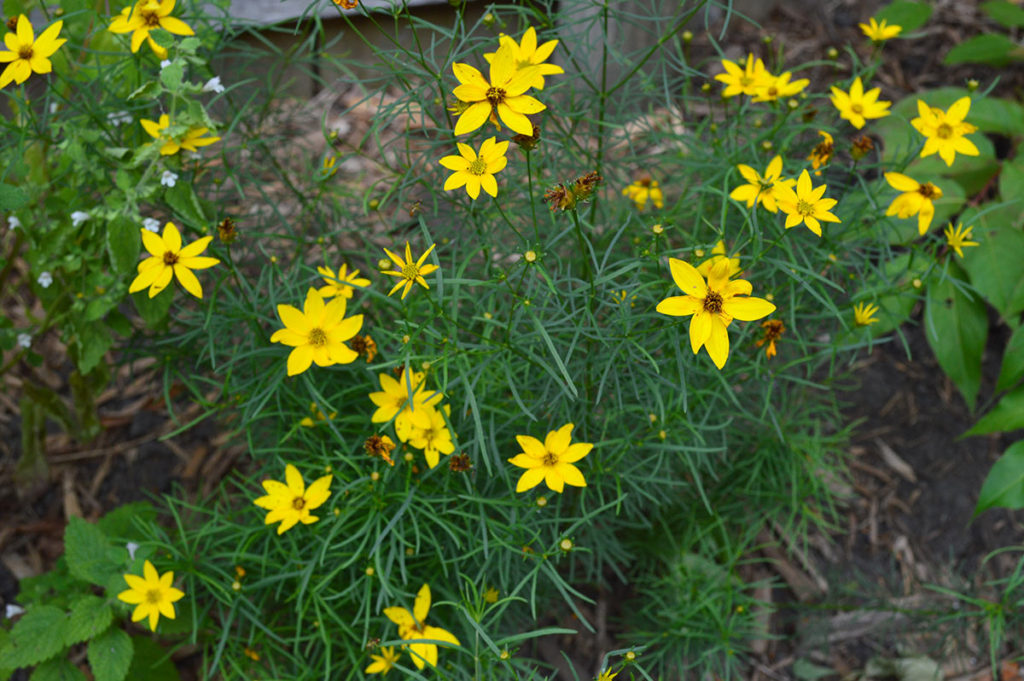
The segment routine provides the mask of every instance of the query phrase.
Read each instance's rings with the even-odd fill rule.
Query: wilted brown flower
[[[512,141],[525,151],[531,151],[537,146],[540,140],[541,132],[539,126],[534,125],[532,135],[528,135],[518,134],[513,137]]]
[[[395,449],[396,445],[387,435],[372,435],[365,441],[364,446],[365,451],[371,456],[378,456],[385,460],[389,465],[394,466],[394,462],[390,456],[391,452]]]
[[[237,225],[233,219],[228,217],[219,222],[217,226],[218,235],[221,242],[225,244],[231,244],[237,239],[238,235]]]
[[[361,356],[365,356],[366,362],[372,362],[377,353],[377,345],[370,335],[362,336],[357,334],[349,341],[351,348]]]
[[[873,141],[866,135],[862,135],[853,141],[851,152],[851,156],[856,160],[859,160],[865,156],[874,149]]]
[[[452,472],[466,472],[472,468],[472,464],[467,454],[454,454],[449,459],[449,467]]]

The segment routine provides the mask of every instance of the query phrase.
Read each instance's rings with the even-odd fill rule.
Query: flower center
[[[19,48],[18,53],[19,58],[23,60],[30,60],[33,56],[33,44],[26,44],[28,45],[23,45]]]
[[[850,106],[852,112],[859,115],[863,113],[863,106],[859,103],[855,103]]]
[[[309,344],[318,347],[324,347],[327,343],[327,335],[320,327],[315,327],[308,333],[308,340]]]
[[[768,178],[759,178],[758,183],[760,187],[760,191],[763,193],[770,193],[774,186],[774,181]]]
[[[160,16],[156,10],[140,10],[140,18],[146,27],[152,29],[160,27]]]
[[[498,87],[490,87],[487,91],[486,98],[492,106],[496,106],[502,103],[506,97],[506,93],[505,89]]]
[[[414,280],[419,274],[419,270],[418,266],[414,263],[407,263],[403,265],[401,272],[404,278],[411,280]],[[469,170],[472,172],[472,165]]]
[[[487,165],[486,161],[479,158],[470,163],[467,168],[468,172],[474,175],[480,176],[486,174]]]
[[[935,195],[934,186],[930,183],[924,183],[916,190],[920,195],[926,198],[930,198]]]
[[[146,602],[152,604],[158,604],[161,600],[161,591],[158,589],[150,589],[146,591],[145,596]]]
[[[811,216],[815,214],[814,205],[800,198],[797,203],[796,209],[798,213],[804,216]]]
[[[936,130],[936,134],[939,138],[943,139],[947,139],[953,136],[953,132],[952,127],[947,123],[943,123],[938,126]]]
[[[716,314],[721,313],[723,302],[723,298],[719,293],[709,290],[704,300],[704,310],[711,313]]]
[[[166,251],[163,256],[163,261],[166,266],[172,266],[178,263],[179,257],[177,253],[170,251]]]
[[[773,99],[778,97],[778,88],[774,85],[767,88],[767,93],[768,97],[773,98]]]
[[[303,510],[306,504],[305,498],[300,496],[294,498],[292,502],[292,506],[295,510],[299,511]]]
[[[555,454],[551,452],[547,452],[544,457],[543,460],[544,465],[553,466],[557,464],[560,458]]]

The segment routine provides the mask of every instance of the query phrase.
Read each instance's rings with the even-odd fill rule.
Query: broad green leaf
[[[151,638],[138,636],[131,637],[134,648],[134,652],[127,678],[132,680],[141,679],[148,681],[179,681],[180,677],[176,667],[170,657],[169,652],[163,648]]]
[[[894,24],[902,27],[904,34],[920,27],[928,21],[932,13],[932,8],[929,3],[921,2],[912,2],[904,0],[897,0],[875,14],[875,18],[879,21],[885,19],[890,25]]]
[[[106,600],[94,595],[88,595],[75,602],[72,606],[65,630],[65,645],[70,646],[77,643],[94,638],[108,628],[113,618],[113,613],[112,609]]]
[[[206,220],[201,206],[190,182],[179,181],[165,193],[165,200],[182,220],[184,224],[196,229],[206,224]],[[184,225],[178,224],[179,229]],[[181,229],[183,234],[187,230]]]
[[[106,236],[106,246],[114,274],[126,275],[135,271],[138,261],[142,246],[139,226],[129,219],[123,216],[118,216],[107,223]]]
[[[145,522],[155,520],[156,512],[151,503],[144,501],[140,501],[122,505],[107,513],[97,521],[97,526],[109,537],[127,538],[138,535],[133,529],[133,519],[137,518]]]
[[[151,329],[158,327],[166,318],[175,294],[173,285],[169,287],[151,299],[148,295],[148,288],[133,294],[132,299],[141,317]]]
[[[94,525],[80,518],[71,517],[65,531],[65,550],[68,569],[73,576],[96,585],[103,586],[111,574],[118,571],[118,566],[109,562],[107,554],[110,544],[106,536]]]
[[[184,75],[184,66],[180,61],[175,61],[160,70],[160,80],[164,87],[171,92],[176,92],[180,90]]]
[[[973,515],[976,516],[988,509],[996,507],[1012,509],[1024,509],[1024,439],[1012,444],[996,462],[989,472],[979,494],[979,499]]]
[[[1024,27],[1024,9],[1017,4],[1004,0],[990,0],[982,3],[980,7],[982,11],[989,15],[992,19],[1009,28],[1015,28]]]
[[[57,657],[49,660],[37,666],[30,677],[29,681],[86,681],[86,675],[81,671],[65,657]]]
[[[87,657],[94,676],[95,681],[123,681],[127,674],[133,655],[133,647],[131,639],[122,629],[112,628],[90,642],[87,647]]]
[[[1004,161],[1002,167],[999,178],[999,193],[1003,201],[1010,202],[1015,202],[1020,211],[1024,214],[1024,159],[1019,157],[1012,160]],[[1018,151],[1023,150],[1019,146]]]
[[[1024,233],[1014,221],[1021,220],[1024,213],[1011,205],[976,216],[979,212],[975,209],[965,211],[961,219],[964,225],[973,224],[973,237],[980,245],[964,250],[963,265],[969,274],[971,283],[978,291],[1004,318],[1009,319],[1024,309]]]
[[[0,651],[0,667],[13,669],[35,665],[53,657],[65,649],[64,640],[65,614],[61,609],[47,605],[30,607],[11,630],[11,635],[5,646]]]
[[[105,354],[113,346],[113,338],[108,328],[100,321],[86,322],[78,325],[72,352],[79,370],[84,374],[91,372],[103,359]]]
[[[889,333],[908,319],[915,304],[921,298],[922,292],[912,287],[912,281],[923,276],[929,261],[922,257],[912,258],[912,254],[904,252],[886,263],[880,273],[865,277],[855,297],[851,300],[851,304],[870,303],[877,305],[879,309],[875,315],[878,321],[866,328],[872,337],[878,337]],[[860,335],[860,331],[855,331],[855,335]]]
[[[986,64],[994,66],[1003,66],[1011,61],[1011,53],[1017,48],[1017,44],[1002,34],[982,34],[968,39],[954,46],[947,54],[944,60],[945,65],[952,65],[964,63]]]
[[[939,364],[961,392],[969,408],[973,410],[980,385],[981,373],[981,361],[988,330],[988,319],[985,305],[979,296],[968,297],[954,285],[952,277],[958,277],[959,269],[951,263],[947,277],[941,279],[937,276],[928,281],[924,320],[925,334]],[[965,285],[963,281],[956,281],[961,286]]]
[[[21,189],[4,183],[0,183],[0,213],[13,211],[22,207],[28,203],[29,199],[28,195]]]
[[[967,431],[966,435],[978,435],[991,433],[1012,431],[1024,427],[1024,385],[1003,396],[993,409],[978,421],[971,429]]]
[[[1011,387],[1024,376],[1024,325],[1020,325],[1013,333],[1004,351],[1002,364],[996,387],[997,392],[1003,391]]]

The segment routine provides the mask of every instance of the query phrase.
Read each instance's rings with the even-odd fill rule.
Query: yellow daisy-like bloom
[[[902,27],[898,25],[888,25],[886,20],[883,18],[879,24],[874,17],[871,17],[868,24],[860,23],[858,25],[867,38],[876,43],[880,43],[895,37],[901,33]]]
[[[643,211],[649,199],[657,209],[661,209],[664,204],[663,193],[659,186],[658,182],[647,177],[637,180],[623,189],[622,194],[632,200],[635,204],[638,211]]]
[[[325,304],[324,299],[314,288],[309,288],[302,311],[290,305],[281,304],[277,306],[277,312],[285,328],[275,331],[270,340],[293,348],[287,359],[287,375],[292,376],[306,371],[314,363],[321,367],[352,363],[359,354],[344,344],[359,332],[363,323],[363,314],[345,318],[347,299],[339,296]]]
[[[180,233],[174,223],[167,222],[161,236],[144,229],[140,230],[143,243],[150,256],[138,264],[136,277],[130,285],[129,293],[134,293],[149,287],[148,296],[152,298],[165,289],[174,277],[192,295],[201,299],[203,296],[201,284],[191,270],[208,268],[221,263],[217,258],[200,256],[205,251],[213,236],[205,236],[183,247]]]
[[[400,639],[411,641],[428,639],[446,642],[456,646],[461,646],[459,640],[447,630],[425,623],[431,604],[431,594],[429,586],[424,584],[416,596],[412,613],[402,607],[387,607],[383,612],[386,617],[398,626]],[[408,649],[416,667],[421,670],[428,664],[433,667],[437,661],[437,645],[433,643],[411,643],[402,645],[402,649]]]
[[[518,68],[516,51],[512,44],[503,44],[497,51],[491,61],[488,81],[476,68],[464,63],[453,63],[453,71],[460,84],[452,91],[456,98],[470,105],[459,117],[454,130],[454,135],[462,135],[478,129],[490,118],[496,125],[498,118],[516,133],[531,136],[533,132],[533,125],[527,115],[545,110],[546,106],[537,100],[525,94],[534,80],[538,67]]]
[[[440,409],[436,409],[428,406],[424,409],[430,426],[420,427],[414,419],[406,441],[412,446],[423,451],[427,462],[431,469],[438,465],[440,453],[448,455],[454,452],[455,447],[444,417],[450,413],[450,405],[444,405],[444,416]]]
[[[790,83],[791,72],[785,72],[777,76],[767,74],[762,83],[756,88],[753,102],[773,102],[782,97],[788,97],[800,93],[809,83],[809,79],[799,79]]]
[[[979,242],[971,241],[973,226],[963,228],[962,223],[958,223],[955,230],[950,222],[944,232],[946,237],[948,246],[954,250],[959,257],[964,258],[962,248],[975,247],[979,245]]]
[[[394,647],[380,647],[381,655],[371,655],[372,663],[365,668],[364,673],[371,674],[376,674],[378,673],[386,675],[402,655],[395,652]]]
[[[854,321],[857,326],[867,326],[875,323],[879,320],[873,316],[879,309],[877,305],[872,304],[858,303],[854,308]]]
[[[299,424],[304,427],[311,428],[315,427],[317,423],[335,419],[337,415],[337,412],[333,412],[328,416],[318,407],[316,403],[310,403],[310,416],[307,416],[300,420]]]
[[[174,576],[172,570],[160,575],[150,561],[145,560],[142,577],[126,573],[123,577],[130,588],[118,594],[118,599],[129,604],[136,605],[131,618],[134,623],[147,618],[151,631],[155,631],[160,615],[174,620],[176,615],[173,603],[183,598],[184,592],[172,586]]]
[[[786,187],[781,188],[778,198],[778,204],[780,209],[788,215],[785,224],[786,230],[804,223],[817,236],[821,237],[821,227],[820,222],[831,222],[840,223],[840,219],[829,211],[837,204],[837,200],[822,197],[827,188],[825,184],[814,188],[809,174],[805,168],[796,182],[796,190]]]
[[[347,270],[347,264],[341,264],[336,273],[328,267],[316,267],[326,284],[317,291],[324,298],[342,297],[351,300],[355,288],[364,288],[371,284],[370,280],[358,276],[360,271],[354,269],[350,274]]]
[[[147,119],[141,119],[140,123],[148,135],[161,142],[160,155],[172,155],[183,149],[194,152],[200,147],[207,146],[220,140],[220,137],[202,137],[210,130],[204,127],[192,128],[187,131],[179,141],[164,134],[164,132],[170,125],[168,114],[162,114],[157,122]]]
[[[150,31],[161,28],[173,34],[189,36],[194,35],[194,30],[182,21],[170,15],[176,5],[176,0],[138,0],[135,5],[124,8],[119,16],[112,21],[108,30],[116,34],[131,33],[131,50],[134,54],[141,46],[142,42],[146,41],[153,52],[160,60],[167,59],[168,51],[156,43],[150,35]]]
[[[532,26],[527,29],[519,43],[509,36],[502,34],[499,39],[502,46],[508,45],[512,48],[515,59],[516,68],[521,69],[536,67],[534,78],[530,81],[529,86],[539,90],[544,89],[545,83],[544,76],[564,73],[563,68],[554,64],[545,63],[553,52],[559,41],[551,40],[538,46],[536,32]],[[485,53],[484,57],[488,64],[492,63],[495,53]]]
[[[895,215],[902,219],[918,214],[918,227],[920,235],[924,235],[928,230],[935,213],[934,200],[943,197],[942,189],[929,182],[920,183],[910,177],[900,173],[892,172],[885,172],[885,178],[890,186],[902,193],[893,200],[886,212],[887,217]]]
[[[405,256],[404,260],[394,253],[385,248],[385,252],[396,266],[396,270],[382,270],[382,274],[398,277],[399,281],[389,292],[389,297],[404,286],[401,299],[406,297],[415,282],[424,288],[429,290],[429,286],[424,279],[425,276],[440,268],[435,264],[423,264],[436,245],[432,244],[417,261],[413,261],[410,245],[407,240],[405,247]]]
[[[808,158],[812,163],[812,168],[817,171],[815,174],[820,176],[819,168],[827,164],[831,158],[834,152],[834,143],[833,138],[827,131],[819,130],[818,133],[823,139],[814,148]]]
[[[382,391],[369,393],[369,398],[378,407],[371,417],[371,423],[386,423],[394,419],[396,433],[402,441],[408,441],[414,429],[418,428],[423,430],[432,428],[433,422],[428,411],[437,405],[444,396],[440,391],[426,391],[425,373],[421,372],[413,372],[408,377],[404,370],[397,379],[386,373],[378,374]]]
[[[934,107],[929,107],[923,100],[917,100],[919,117],[912,119],[911,123],[915,129],[927,138],[920,155],[923,158],[938,153],[948,167],[952,165],[957,152],[970,156],[976,156],[980,153],[975,144],[963,136],[977,130],[976,126],[965,122],[971,103],[970,98],[965,96],[953,103],[947,111]]]
[[[755,96],[759,89],[766,85],[772,76],[765,68],[763,61],[759,58],[755,59],[752,54],[748,54],[745,64],[742,68],[731,60],[723,59],[721,63],[727,73],[715,75],[715,79],[727,85],[722,93],[722,97],[731,97],[741,94]]]
[[[526,469],[517,483],[516,492],[522,492],[533,488],[543,481],[551,491],[562,493],[565,484],[577,487],[587,487],[586,482],[580,470],[573,464],[588,455],[594,444],[579,442],[571,445],[571,433],[575,424],[568,423],[557,430],[548,433],[543,443],[529,435],[517,435],[516,439],[523,452],[508,460],[513,465]]]
[[[712,257],[703,261],[696,269],[705,278],[709,276],[713,267],[723,260],[729,263],[728,277],[731,278],[737,275],[741,271],[739,258],[737,253],[734,257],[728,257],[725,242],[720,240],[711,251]]]
[[[460,155],[445,156],[439,161],[442,166],[455,172],[445,182],[443,189],[447,191],[464,186],[469,196],[474,200],[478,198],[481,188],[492,197],[496,197],[498,189],[494,174],[504,169],[507,164],[506,152],[510,141],[496,142],[496,138],[492,137],[482,143],[479,154],[468,145],[461,143],[457,143]]]
[[[617,676],[619,672],[613,672],[611,668],[609,667],[602,672],[594,681],[612,681]]]
[[[866,123],[866,119],[878,119],[889,115],[889,109],[891,102],[877,100],[881,89],[877,87],[865,92],[860,77],[857,77],[847,93],[834,86],[831,87],[832,95],[830,99],[842,118],[847,120],[857,129],[863,128]]]
[[[729,350],[728,326],[734,318],[743,321],[755,321],[775,312],[776,306],[766,300],[750,296],[752,284],[744,279],[729,280],[730,262],[722,259],[712,268],[707,280],[689,263],[670,257],[669,262],[673,281],[686,295],[667,297],[656,306],[657,312],[672,316],[692,316],[689,329],[692,352],[696,355],[703,346],[718,369],[722,369],[727,361]]]
[[[25,82],[32,73],[45,74],[52,72],[52,64],[49,58],[67,41],[57,37],[63,25],[63,21],[58,21],[49,26],[36,39],[31,23],[25,15],[19,15],[14,32],[7,32],[3,38],[7,51],[0,51],[0,63],[8,64],[0,75],[0,88],[6,87],[12,81],[18,84]]]
[[[777,201],[777,190],[781,187],[791,187],[797,182],[793,178],[785,179],[781,177],[783,163],[781,155],[776,155],[769,163],[763,176],[751,167],[741,163],[736,167],[747,183],[736,187],[730,194],[730,198],[739,201],[745,201],[748,209],[760,203],[768,210],[774,213],[778,211]]]
[[[265,518],[265,525],[281,522],[277,530],[278,536],[299,523],[310,525],[320,519],[309,512],[324,504],[332,493],[329,488],[333,477],[330,473],[318,479],[307,488],[301,475],[295,466],[287,463],[285,471],[286,483],[273,480],[263,480],[262,485],[267,494],[254,500],[254,505],[269,511]]]

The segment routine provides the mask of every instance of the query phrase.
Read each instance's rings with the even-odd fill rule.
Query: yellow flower
[[[635,181],[630,185],[623,189],[622,194],[634,201],[638,211],[643,211],[649,198],[657,209],[661,209],[664,204],[662,191],[659,186],[658,182],[653,180],[649,177],[645,177]]]
[[[854,321],[857,326],[867,326],[875,323],[879,320],[873,316],[879,309],[877,305],[872,304],[858,303],[854,308]]]
[[[964,258],[962,248],[979,246],[979,242],[971,241],[973,226],[963,228],[962,223],[958,223],[954,230],[951,222],[944,231],[946,237],[948,246],[954,250],[960,258]]]
[[[334,4],[343,8],[344,9],[355,9],[358,5],[358,0],[333,0]]]
[[[476,68],[464,63],[453,63],[453,71],[460,84],[452,91],[456,98],[470,105],[459,117],[454,130],[454,135],[461,135],[478,129],[490,118],[497,126],[497,117],[516,133],[531,136],[533,132],[533,125],[527,116],[544,110],[546,106],[537,100],[525,94],[534,80],[538,67],[518,68],[516,51],[512,44],[503,44],[497,51],[491,61],[488,81]]]
[[[902,193],[893,200],[886,212],[887,216],[895,215],[900,218],[907,218],[917,214],[919,234],[923,235],[928,231],[935,212],[933,200],[943,197],[942,189],[929,182],[920,183],[906,175],[893,172],[885,172],[885,178],[890,185]]]
[[[496,197],[498,188],[494,175],[506,167],[507,161],[505,154],[509,145],[509,141],[496,142],[496,137],[491,137],[483,142],[478,155],[469,145],[457,143],[460,155],[445,156],[440,161],[440,165],[455,172],[445,182],[443,189],[447,191],[465,186],[468,195],[474,200],[479,197],[481,186],[491,197]]]
[[[559,41],[554,39],[538,46],[536,32],[532,26],[527,29],[519,43],[509,36],[502,34],[499,39],[502,46],[508,45],[512,48],[517,70],[536,66],[533,78],[528,85],[541,91],[545,85],[544,76],[564,73],[563,68],[554,64],[544,63],[551,55]],[[485,53],[484,57],[488,64],[492,63],[495,53]]]
[[[785,331],[785,327],[782,320],[765,320],[761,325],[764,333],[763,337],[755,342],[758,348],[767,343],[765,351],[766,358],[771,359],[776,356],[777,352],[775,343]]]
[[[176,0],[138,0],[133,7],[125,7],[119,16],[114,18],[108,30],[116,34],[131,33],[131,52],[136,53],[145,39],[156,56],[162,60],[167,58],[167,50],[156,43],[150,35],[151,31],[160,28],[177,35],[194,36],[194,30],[182,21],[170,15],[174,8]]]
[[[184,592],[172,586],[174,579],[172,570],[160,575],[150,561],[146,560],[144,564],[143,577],[126,573],[123,577],[130,588],[118,594],[118,599],[129,604],[136,605],[131,618],[134,623],[147,618],[151,631],[155,631],[160,615],[175,620],[175,611],[173,603],[184,597]]]
[[[902,31],[902,27],[898,25],[887,25],[887,21],[883,18],[879,24],[874,17],[869,19],[869,24],[860,23],[858,25],[867,38],[877,43],[883,42],[896,36]]]
[[[965,122],[971,103],[970,98],[965,96],[953,103],[947,111],[934,107],[929,107],[923,100],[917,100],[919,116],[910,121],[916,130],[927,138],[920,155],[922,159],[937,152],[948,167],[952,165],[957,152],[970,156],[977,156],[980,152],[974,143],[963,136],[977,131],[976,126]]]
[[[802,79],[790,82],[791,72],[785,72],[777,76],[767,73],[760,85],[755,90],[754,102],[773,102],[782,97],[788,97],[800,93],[809,83],[809,79]]]
[[[337,297],[325,304],[323,297],[315,289],[309,288],[302,311],[290,305],[279,304],[276,311],[285,327],[274,332],[269,341],[293,347],[287,359],[287,375],[292,376],[306,371],[314,362],[318,366],[325,367],[353,362],[359,355],[345,344],[362,328],[363,314],[345,318],[347,300],[343,297]]]
[[[833,138],[827,131],[819,130],[819,134],[824,139],[815,146],[808,158],[812,163],[812,167],[815,171],[828,163],[834,152],[834,143]],[[814,174],[820,176],[820,170]]]
[[[67,41],[57,37],[62,27],[63,21],[58,21],[47,27],[36,39],[31,23],[25,15],[18,15],[15,32],[6,33],[4,37],[5,51],[0,51],[0,63],[8,63],[0,77],[0,89],[13,81],[18,84],[25,82],[32,73],[45,74],[52,72],[52,64],[49,58]]]
[[[748,54],[744,67],[742,68],[732,61],[723,59],[721,64],[727,73],[715,75],[715,79],[725,83],[727,87],[722,93],[722,97],[730,97],[740,94],[753,95],[757,94],[759,88],[763,87],[771,76],[764,66],[763,62],[759,57],[755,60],[752,54]]]
[[[735,276],[741,271],[738,254],[734,257],[728,257],[725,242],[720,240],[711,251],[712,257],[702,262],[696,269],[704,278],[708,277],[713,267],[723,260],[727,261],[729,265],[727,276],[731,278]]]
[[[347,272],[347,264],[342,264],[336,273],[328,267],[317,267],[317,271],[328,285],[321,287],[318,291],[323,298],[342,297],[348,299],[352,299],[355,287],[363,288],[371,284],[370,280],[359,276],[359,270],[353,270],[351,273]]]
[[[199,256],[212,240],[212,236],[205,236],[188,245],[183,247],[179,230],[173,223],[167,222],[162,235],[158,235],[145,229],[140,230],[143,243],[150,256],[138,264],[136,277],[130,285],[129,293],[133,293],[149,287],[148,297],[152,298],[166,288],[174,277],[192,295],[201,299],[203,295],[201,284],[191,270],[208,268],[220,263],[217,258]]]
[[[553,491],[561,493],[566,484],[577,487],[586,487],[586,482],[580,470],[573,464],[588,455],[594,444],[579,442],[571,445],[571,433],[575,424],[569,423],[556,430],[548,433],[543,443],[531,436],[517,434],[516,439],[523,452],[508,460],[514,465],[526,469],[517,483],[516,492],[523,492],[536,486],[542,481]]]
[[[805,168],[796,182],[796,191],[788,187],[781,188],[778,198],[778,204],[781,210],[788,215],[784,226],[788,229],[803,223],[817,236],[821,237],[821,227],[820,222],[832,222],[839,223],[840,219],[829,211],[837,204],[837,200],[822,197],[827,188],[825,184],[814,188],[809,174]]]
[[[378,407],[371,417],[371,423],[386,423],[394,419],[396,432],[400,439],[407,441],[414,427],[427,430],[433,426],[430,416],[427,412],[443,399],[443,394],[438,391],[426,392],[425,374],[421,372],[413,372],[408,376],[404,370],[397,380],[384,372],[378,375],[382,391],[369,393],[369,398]]]
[[[797,182],[793,179],[785,179],[781,177],[783,161],[781,155],[776,155],[769,163],[763,177],[751,167],[741,163],[736,167],[747,183],[736,187],[730,194],[730,198],[739,201],[745,201],[748,209],[760,203],[768,210],[774,213],[778,211],[776,190],[781,187],[791,187]]]
[[[320,422],[328,420],[333,420],[337,417],[337,412],[332,412],[329,417],[314,403],[310,403],[310,409],[311,415],[307,416],[300,420],[300,425],[304,427],[313,428]]]
[[[705,284],[705,279],[690,263],[670,257],[669,262],[673,281],[686,295],[668,297],[658,304],[656,310],[660,313],[672,316],[684,316],[693,315],[689,328],[691,348],[696,355],[703,346],[718,369],[722,369],[727,361],[729,350],[729,340],[727,328],[734,318],[743,321],[753,321],[765,317],[776,309],[775,305],[763,299],[749,296],[753,286],[745,279],[729,280],[730,263],[727,259],[719,261],[712,269]]]
[[[500,593],[495,587],[492,586],[487,588],[483,594],[483,600],[488,603],[493,604],[497,602],[499,597]]]
[[[386,675],[398,660],[401,654],[394,651],[394,647],[380,647],[381,655],[371,655],[372,663],[365,668],[364,673],[371,674],[376,674],[378,673]]]
[[[448,631],[439,627],[429,625],[425,623],[431,604],[431,594],[429,586],[424,584],[416,596],[412,613],[402,607],[389,607],[384,609],[384,615],[399,627],[399,638],[408,641],[414,641],[428,639],[446,642],[456,646],[461,645],[458,639]],[[403,649],[408,649],[415,665],[419,669],[423,669],[425,665],[436,666],[437,658],[437,645],[433,643],[410,643],[402,645]]]
[[[609,667],[602,672],[594,681],[611,681],[617,676],[619,672],[612,672],[611,668]]]
[[[322,162],[322,166],[320,175],[322,179],[327,179],[335,175],[338,169],[336,166],[337,160],[336,156],[330,155],[332,156],[325,156]]]
[[[444,414],[440,410],[428,406],[424,408],[427,418],[419,423],[429,421],[429,425],[423,427],[414,420],[408,434],[407,442],[412,446],[423,451],[427,462],[431,469],[437,466],[441,452],[447,456],[455,451],[452,437],[445,420],[445,415],[450,414],[450,405],[443,406]]]
[[[864,127],[867,119],[875,119],[888,116],[891,102],[877,100],[881,89],[877,87],[865,92],[860,77],[857,77],[847,93],[834,86],[831,87],[831,101],[840,114],[841,118],[848,120],[855,128],[860,129]]]
[[[209,145],[219,141],[221,137],[202,137],[210,130],[204,127],[190,128],[179,141],[162,133],[171,125],[167,114],[162,114],[157,122],[143,118],[140,122],[147,134],[162,143],[160,150],[161,155],[172,155],[183,149],[194,152],[200,147]]]
[[[405,298],[414,283],[418,284],[429,291],[429,287],[424,278],[439,268],[435,264],[423,264],[436,245],[432,244],[417,261],[413,261],[410,245],[407,240],[405,247],[405,256],[404,260],[389,250],[385,248],[385,252],[398,268],[394,270],[383,270],[382,274],[398,277],[399,281],[389,292],[389,297],[404,286],[401,298]]]
[[[277,530],[278,536],[299,523],[310,525],[320,519],[316,516],[312,516],[310,512],[325,503],[331,494],[329,489],[332,479],[331,473],[316,480],[307,488],[298,470],[291,464],[287,464],[285,471],[286,483],[273,480],[263,480],[262,485],[267,494],[254,500],[254,505],[269,511],[265,519],[265,525],[281,522]]]

